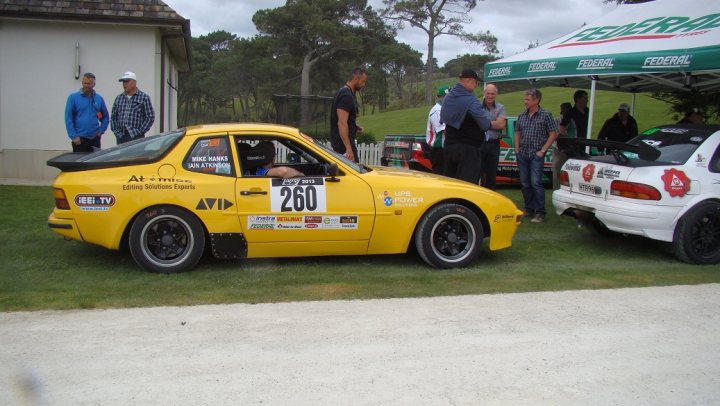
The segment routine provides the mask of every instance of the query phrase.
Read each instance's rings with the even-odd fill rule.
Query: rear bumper
[[[82,237],[78,228],[74,220],[70,219],[61,219],[56,217],[54,212],[48,218],[48,226],[55,232],[67,238],[74,239],[74,240],[83,241]]]
[[[600,221],[610,230],[621,233],[645,236],[652,239],[669,242],[673,240],[675,220],[682,207],[663,206],[648,204],[639,204],[626,200],[606,200],[591,196],[570,192],[564,189],[553,191],[552,203],[558,215],[572,215],[575,210],[590,214]]]

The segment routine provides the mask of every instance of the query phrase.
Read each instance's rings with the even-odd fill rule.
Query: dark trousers
[[[430,159],[432,167],[434,173],[442,175],[444,172],[444,152],[442,147],[432,147],[430,151]]]
[[[481,148],[481,185],[492,190],[496,190],[496,181],[500,150],[500,144],[499,139],[486,141]]]
[[[481,158],[480,147],[478,147],[462,144],[453,144],[444,146],[444,175],[476,184],[478,184],[481,170]]]
[[[97,149],[100,149],[100,142],[101,136],[96,136],[92,138],[79,137],[81,141],[80,145],[75,145],[77,144],[71,142],[73,152],[92,152]]]
[[[545,203],[545,194],[543,182],[543,178],[544,158],[533,154],[530,156],[524,156],[520,154],[516,155],[525,207],[524,211],[531,214],[546,214]]]

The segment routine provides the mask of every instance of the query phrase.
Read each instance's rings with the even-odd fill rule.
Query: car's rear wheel
[[[196,217],[184,210],[169,206],[160,206],[146,209],[138,215],[134,221],[129,234],[129,247],[132,255],[137,264],[150,272],[169,273],[175,273],[190,270],[195,266],[202,256],[205,244],[205,237],[203,228],[200,222]]]
[[[421,219],[415,232],[415,243],[418,253],[423,260],[433,267],[442,268],[462,267],[467,265],[477,258],[480,252],[482,240],[484,236],[481,222],[473,211],[461,204],[440,204],[429,210]]]
[[[682,217],[676,229],[674,241],[674,251],[677,258],[685,262],[699,264],[715,264],[720,263],[720,202],[706,201],[698,204]]]

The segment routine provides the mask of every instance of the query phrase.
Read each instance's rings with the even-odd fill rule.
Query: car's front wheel
[[[481,222],[473,211],[461,204],[440,204],[429,210],[421,219],[415,232],[415,243],[418,253],[423,260],[433,267],[442,268],[462,267],[467,265],[477,258],[480,252],[482,240],[484,236]]]
[[[720,263],[720,202],[706,201],[698,204],[685,214],[677,225],[674,241],[674,251],[677,258],[685,262],[699,264],[715,264]]]
[[[138,265],[151,272],[168,273],[174,273],[186,271],[192,269],[200,259],[203,253],[205,244],[205,236],[203,228],[199,220],[191,214],[179,208],[168,206],[159,206],[146,209],[138,215],[134,221],[129,234],[129,248],[134,259]]]

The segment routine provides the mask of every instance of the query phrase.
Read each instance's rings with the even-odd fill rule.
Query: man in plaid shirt
[[[524,200],[526,217],[532,216],[531,223],[543,223],[546,214],[545,205],[545,192],[542,180],[545,155],[557,137],[558,130],[557,125],[550,112],[540,107],[541,93],[538,89],[530,89],[525,92],[524,105],[528,109],[518,116],[514,137],[514,145]]]
[[[147,94],[141,91],[137,88],[136,75],[132,72],[125,72],[123,76],[119,79],[123,84],[124,92],[117,96],[112,107],[111,118],[111,128],[116,137],[118,145],[138,138],[143,138],[154,122],[154,113],[150,98]]]

